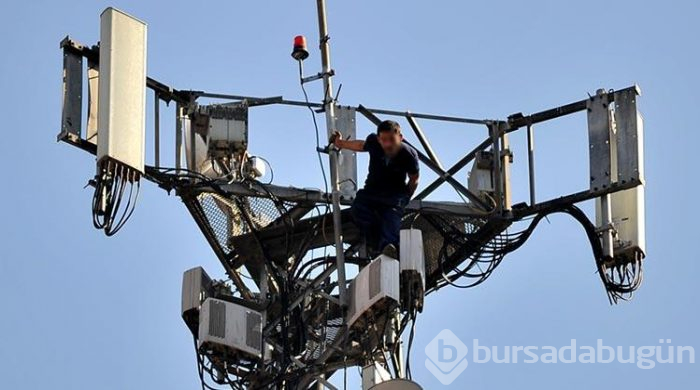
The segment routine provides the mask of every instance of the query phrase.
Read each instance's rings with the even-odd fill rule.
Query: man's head
[[[403,139],[400,126],[397,122],[390,120],[385,120],[378,125],[377,132],[379,142],[385,154],[390,157],[395,156],[400,150],[402,146],[401,143]]]

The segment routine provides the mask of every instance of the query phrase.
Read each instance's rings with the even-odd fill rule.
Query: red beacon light
[[[293,51],[291,55],[295,60],[301,61],[305,60],[309,55],[307,48],[306,39],[303,35],[299,35],[294,37],[294,41]]]

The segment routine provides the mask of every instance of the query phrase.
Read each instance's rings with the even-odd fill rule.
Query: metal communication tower
[[[341,105],[334,98],[325,2],[317,0],[321,72],[304,78],[302,63],[307,56],[304,37],[296,39],[294,56],[299,62],[301,84],[322,79],[324,92],[322,102],[299,101],[275,97],[255,97],[176,89],[146,76],[146,24],[112,7],[102,13],[100,45],[89,47],[67,37],[63,41],[63,117],[58,139],[97,156],[92,206],[95,226],[111,236],[125,224],[134,209],[143,178],[180,197],[224,268],[228,280],[214,280],[200,267],[186,271],[183,279],[182,316],[193,336],[202,387],[223,386],[234,388],[334,388],[326,379],[349,366],[362,366],[363,389],[420,388],[410,380],[410,348],[416,316],[422,311],[424,296],[447,286],[474,287],[487,279],[507,254],[520,248],[543,218],[552,213],[568,213],[583,226],[594,253],[595,266],[611,302],[629,298],[641,283],[644,243],[643,127],[637,104],[640,89],[600,90],[582,100],[529,115],[519,113],[502,120],[487,120]],[[264,158],[250,154],[248,146],[248,112],[260,105],[288,105],[310,110],[325,115],[327,136],[337,129],[345,136],[355,136],[357,114],[378,125],[381,116],[402,117],[419,140],[418,155],[423,166],[437,174],[437,179],[423,187],[407,207],[402,224],[399,260],[384,255],[369,259],[348,210],[357,189],[357,169],[354,153],[316,145],[330,160],[330,186],[324,192],[260,182],[269,165]],[[587,114],[590,186],[578,192],[538,202],[535,191],[534,125],[581,111]],[[457,123],[486,129],[484,139],[450,167],[444,167],[417,120]],[[508,135],[526,130],[529,183],[529,201],[512,203],[510,166],[514,155]],[[175,167],[161,166],[161,102],[174,103]],[[145,163],[146,89],[153,91],[153,118],[154,162]],[[430,195],[445,182],[454,188],[465,202],[428,200]],[[575,204],[596,199],[596,218],[593,222]],[[456,174],[469,166],[470,176],[464,183]],[[401,335],[410,332],[406,360]],[[359,271],[349,280],[346,268],[351,265]],[[215,104],[201,104],[201,98],[223,101]],[[315,249],[330,251],[314,258]]]

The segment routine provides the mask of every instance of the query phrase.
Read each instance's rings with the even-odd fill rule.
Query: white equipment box
[[[469,173],[467,183],[468,181],[468,189],[474,193],[481,196],[485,193],[489,194],[494,192],[493,167],[493,160],[492,153],[483,151],[476,154],[475,161]]]
[[[642,258],[646,255],[645,234],[644,186],[642,185],[629,189],[610,194],[611,204],[611,220],[614,228],[617,234],[613,238],[613,252],[614,256],[630,260],[634,259],[637,254],[641,253]],[[599,198],[596,201],[596,226],[603,226],[602,220],[601,202]]]
[[[144,168],[146,69],[146,47],[147,27],[145,23],[118,10],[110,7],[101,14],[99,60],[98,113],[97,161],[107,157],[120,162],[142,173]]]
[[[384,309],[395,306],[399,301],[399,263],[397,260],[384,255],[380,255],[360,271],[354,280],[350,283],[350,307],[347,316],[347,322],[349,326],[353,326],[364,314],[372,311],[372,309]],[[358,322],[357,326],[362,326]]]
[[[186,271],[183,275],[182,293],[181,312],[183,316],[187,313],[193,310],[199,310],[200,306],[205,299],[209,297],[209,292],[212,281],[202,267],[196,267]]]
[[[200,313],[198,347],[202,352],[215,351],[223,351],[230,355],[241,354],[248,358],[260,358],[262,354],[262,314],[246,307],[233,303],[213,298],[207,298],[203,304]]]
[[[425,288],[425,271],[424,252],[422,234],[421,230],[417,229],[404,229],[400,231],[400,269],[401,291],[401,303],[404,310],[412,309],[414,305],[418,311],[422,311]]]
[[[192,124],[192,131],[206,139],[207,151],[208,158],[229,158],[235,155],[241,155],[247,150],[248,138],[248,107],[246,103],[240,103],[236,104],[220,105],[199,106],[190,116]]]
[[[200,307],[203,301],[211,295],[211,287],[212,281],[202,267],[196,267],[186,271],[183,275],[181,313],[183,320],[194,335],[198,334]]]

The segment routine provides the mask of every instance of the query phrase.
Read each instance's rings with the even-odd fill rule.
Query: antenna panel
[[[108,8],[101,14],[100,41],[100,77],[98,91],[98,130],[97,157],[98,161],[108,158],[118,161],[142,173],[144,169],[146,66],[146,39],[147,29],[146,24],[114,8]]]

